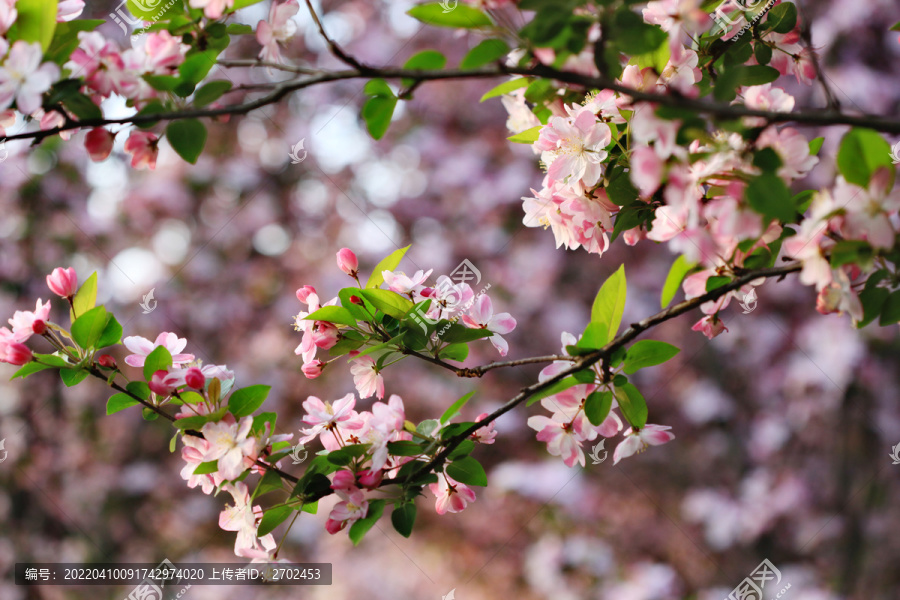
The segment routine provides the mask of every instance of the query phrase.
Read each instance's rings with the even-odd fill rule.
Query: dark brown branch
[[[333,40],[328,36],[310,0],[306,0],[307,7],[317,27],[320,34],[330,48],[333,55],[346,64],[362,72],[366,72],[370,69],[365,66],[353,57],[348,54]]]

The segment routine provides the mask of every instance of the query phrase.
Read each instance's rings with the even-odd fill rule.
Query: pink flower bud
[[[321,321],[317,321],[313,334],[313,340],[315,345],[320,348],[326,350],[332,348],[339,340],[340,334],[336,326],[328,322]]]
[[[355,254],[349,248],[342,248],[337,254],[337,265],[343,272],[353,277],[355,277],[358,271],[358,260]]]
[[[150,390],[160,396],[169,396],[173,393],[175,388],[166,379],[169,374],[164,370],[159,370],[154,373],[148,385]]]
[[[296,295],[299,301],[304,303],[308,303],[308,298],[311,294],[315,294],[316,292],[315,288],[311,286],[307,285],[300,288],[296,291]]]
[[[374,471],[370,469],[365,469],[367,470],[360,471],[358,475],[360,484],[364,487],[371,489],[374,489],[380,485],[383,478],[383,470]]]
[[[190,367],[185,374],[185,382],[191,388],[199,390],[204,388],[206,380],[206,378],[198,367]]]
[[[138,131],[133,131],[125,143],[124,149],[128,154],[132,155],[131,167],[139,169],[147,168],[155,169],[158,152],[158,145],[159,141],[158,136],[150,132]]]
[[[351,295],[349,299],[351,303],[359,305],[363,305],[364,303],[362,299],[357,296],[353,295]]]
[[[320,376],[326,364],[320,360],[316,359],[303,365],[301,370],[308,379],[314,379]]]
[[[22,343],[11,343],[6,350],[6,362],[17,366],[21,366],[32,361],[33,359],[33,355],[30,349]]]
[[[112,150],[115,136],[107,130],[101,127],[93,128],[86,136],[84,144],[92,161],[99,162],[108,158]]]
[[[40,319],[35,319],[32,324],[32,330],[35,334],[42,335],[47,330],[46,322]]]
[[[74,296],[77,291],[77,287],[78,281],[76,271],[71,267],[64,269],[58,266],[46,279],[49,288],[56,294],[64,298],[70,298]]]
[[[114,369],[117,368],[117,364],[115,358],[108,354],[103,354],[98,357],[98,362],[102,367]]]

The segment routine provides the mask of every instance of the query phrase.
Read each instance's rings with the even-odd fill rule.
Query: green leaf
[[[890,294],[889,290],[883,287],[878,287],[878,284],[884,280],[888,275],[887,271],[883,269],[871,274],[866,281],[864,288],[859,294],[859,298],[862,305],[864,314],[862,320],[855,325],[859,328],[864,327],[873,321],[880,313],[885,302]]]
[[[255,33],[252,26],[246,24],[236,23],[229,23],[226,30],[229,35],[247,35]]]
[[[270,509],[265,512],[259,524],[256,535],[260,537],[264,536],[270,533],[279,525],[287,519],[296,510],[292,507],[288,506],[279,506]]]
[[[458,323],[454,323],[439,337],[443,341],[451,344],[462,343],[466,343],[487,337],[491,337],[494,333],[486,329],[478,328],[470,328]]]
[[[509,93],[515,90],[527,87],[530,83],[529,79],[525,78],[517,78],[512,80],[499,84],[487,92],[481,97],[480,102]]]
[[[388,442],[387,446],[389,454],[397,456],[418,456],[423,453],[423,449],[420,444],[409,440],[402,440],[400,441]]]
[[[373,288],[377,288],[384,282],[383,271],[394,271],[399,265],[411,245],[409,245],[393,252],[377,264],[369,278],[365,287],[368,289]]]
[[[458,343],[456,344],[451,344],[441,349],[439,353],[439,358],[447,360],[451,360],[459,362],[465,361],[469,353],[469,349],[467,345],[463,343]]]
[[[746,189],[746,196],[752,208],[757,212],[768,218],[773,218],[783,222],[793,222],[797,216],[797,210],[791,201],[792,197],[790,191],[781,178],[772,173],[765,173],[751,180]]]
[[[595,298],[591,312],[591,325],[596,324],[601,335],[603,344],[607,343],[616,336],[623,316],[626,299],[626,279],[623,264],[617,271],[606,280]]]
[[[899,22],[895,24],[890,28],[890,31],[900,31],[900,22]]]
[[[206,106],[219,98],[231,89],[232,85],[230,81],[221,80],[217,81],[212,81],[204,85],[197,90],[194,95],[194,105],[198,107]]]
[[[560,392],[580,383],[574,376],[569,376],[532,395],[527,401],[526,406],[529,406],[542,399]]]
[[[71,387],[81,382],[89,375],[88,371],[81,369],[61,369],[60,372],[61,377],[64,383],[67,387]]]
[[[75,93],[67,96],[63,101],[64,106],[77,117],[81,121],[96,119],[100,119],[103,117],[101,108],[96,104],[87,96],[81,93]]]
[[[57,23],[53,38],[48,48],[45,53],[44,60],[52,62],[62,66],[67,62],[71,54],[77,47],[79,43],[77,34],[82,31],[91,31],[107,21],[100,19],[79,19],[67,22]]]
[[[810,155],[815,157],[819,153],[824,142],[824,137],[817,137],[809,142]]]
[[[350,311],[342,307],[334,306],[325,306],[305,317],[305,320],[322,321],[338,324],[352,326],[356,325],[357,320]]]
[[[475,449],[475,442],[470,439],[464,439],[459,444],[447,457],[449,461],[456,461],[469,455]]]
[[[871,262],[874,256],[874,250],[871,245],[867,242],[859,240],[843,240],[836,243],[832,249],[830,255],[830,264],[835,269],[847,264],[855,264],[866,268]]]
[[[586,400],[584,409],[585,414],[592,425],[597,426],[601,425],[608,416],[611,409],[613,394],[608,390],[591,393]]]
[[[416,6],[407,11],[408,15],[426,24],[443,27],[462,28],[472,28],[487,27],[492,25],[491,19],[484,13],[477,9],[460,3],[450,10],[445,10],[441,3],[429,3]]]
[[[468,456],[450,463],[446,468],[446,472],[448,476],[457,481],[466,485],[487,486],[487,477],[483,466],[474,458]]]
[[[241,417],[248,416],[255,412],[264,402],[272,386],[264,385],[254,385],[243,388],[234,391],[229,398],[228,403],[228,410],[236,417]]]
[[[147,357],[143,369],[143,373],[145,381],[150,381],[154,373],[159,370],[167,370],[172,364],[172,358],[170,353],[165,346],[157,346]]]
[[[183,430],[191,430],[189,429],[197,430],[201,429],[209,420],[207,416],[200,415],[194,416],[177,419],[173,424],[176,429]]]
[[[82,285],[77,292],[73,299],[74,310],[75,314],[72,318],[73,322],[76,317],[83,314],[95,306],[97,293],[97,274],[95,271]]]
[[[282,479],[275,470],[267,470],[260,480],[255,490],[254,490],[252,498],[256,498],[273,491],[283,490]]]
[[[866,189],[876,168],[882,167],[889,168],[892,174],[894,170],[891,159],[891,147],[878,132],[866,129],[855,128],[849,131],[841,141],[837,159],[839,171],[847,181]]]
[[[15,37],[10,31],[8,34],[10,41],[17,40],[40,43],[42,51],[47,51],[53,39],[57,24],[57,14],[58,4],[57,0],[19,0],[14,4],[18,15],[15,21]]]
[[[211,474],[218,472],[218,461],[214,460],[201,463],[196,467],[193,473],[195,475]]]
[[[361,291],[362,296],[380,311],[397,319],[403,319],[409,311],[414,306],[412,302],[406,298],[392,291],[375,288]]]
[[[507,140],[515,143],[528,144],[532,144],[538,140],[540,133],[544,126],[537,126],[516,134],[515,134],[507,138]]]
[[[668,40],[668,36],[659,27],[645,23],[642,17],[629,9],[617,11],[614,18],[614,26],[616,34],[615,41],[616,46],[622,52],[629,55],[639,55],[655,51],[662,44]]]
[[[707,279],[706,286],[706,291],[709,292],[724,286],[728,284],[732,281],[730,277],[724,276],[712,276]]]
[[[881,315],[878,323],[882,326],[892,325],[900,322],[900,289],[888,295],[882,306]]]
[[[154,421],[159,418],[159,414],[154,410],[148,407],[144,407],[142,410],[142,418],[147,421]]]
[[[510,52],[510,48],[503,40],[495,39],[488,39],[481,42],[469,51],[460,63],[460,69],[474,69],[498,60],[504,57]]]
[[[204,148],[207,136],[207,129],[198,119],[185,119],[170,122],[166,129],[166,135],[172,148],[187,162],[195,164]]]
[[[650,340],[641,340],[632,345],[628,350],[624,362],[624,372],[629,375],[643,368],[664,363],[677,355],[681,351],[676,347],[665,342]]]
[[[88,349],[94,347],[104,331],[110,317],[103,306],[99,306],[89,310],[77,318],[72,325],[71,330],[72,337],[79,346],[84,349]]]
[[[661,308],[666,308],[671,302],[678,291],[682,283],[688,272],[693,269],[696,264],[689,261],[682,255],[677,258],[670,269],[665,281],[661,297]]]
[[[72,366],[66,360],[59,356],[53,355],[34,353],[34,357],[41,362],[34,361],[27,363],[17,370],[11,379],[20,378],[24,378],[36,372],[52,368],[62,368]]]
[[[443,414],[440,418],[440,422],[442,425],[448,422],[458,415],[461,409],[476,392],[472,391],[463,396],[453,403]]]
[[[117,393],[110,397],[107,403],[107,415],[111,415],[127,408],[140,404],[139,402],[127,394],[123,393]]]
[[[131,393],[141,398],[141,399],[146,400],[150,397],[150,391],[148,386],[145,382],[139,381],[131,381],[126,386],[126,390]]]
[[[114,345],[119,343],[122,337],[123,329],[121,325],[112,314],[109,314],[109,318],[103,331],[99,339],[96,343],[95,347],[99,349]]]
[[[354,545],[358,545],[365,535],[374,525],[383,514],[385,504],[384,500],[379,499],[375,500],[370,500],[366,517],[358,520],[350,527],[349,533],[349,537]]]
[[[772,8],[767,17],[766,22],[766,26],[776,33],[783,34],[789,33],[796,27],[798,15],[797,8],[793,3],[785,2],[773,8]]]
[[[404,66],[404,69],[411,70],[441,70],[446,64],[446,57],[441,53],[435,50],[422,50],[408,59]]]
[[[364,93],[370,97],[362,107],[362,116],[365,121],[370,135],[375,139],[381,139],[389,127],[397,101],[397,97],[383,79],[372,79],[364,86]]]
[[[626,383],[622,386],[616,386],[615,393],[621,412],[632,426],[636,428],[641,428],[646,424],[648,411],[645,400],[636,387],[630,383]]]
[[[780,77],[779,71],[770,66],[760,65],[742,66],[733,66],[723,72],[716,82],[713,95],[718,101],[730,101],[735,98],[738,88],[745,86],[754,86],[761,85],[775,81]]]
[[[414,526],[417,510],[414,502],[406,502],[406,503],[395,505],[391,515],[392,524],[396,531],[406,538],[410,536]]]

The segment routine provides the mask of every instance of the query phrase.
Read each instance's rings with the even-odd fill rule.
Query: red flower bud
[[[6,350],[6,362],[17,366],[21,366],[33,360],[33,355],[30,349],[22,343],[11,343]]]
[[[117,368],[117,364],[115,358],[108,354],[103,354],[98,357],[98,362],[102,367],[114,369]]]
[[[168,397],[175,391],[175,386],[167,380],[169,373],[164,370],[158,370],[153,375],[150,382],[147,384],[150,390],[160,396]]]
[[[351,295],[350,300],[351,303],[359,305],[363,305],[364,303],[362,299],[357,296],[353,295]]]
[[[199,390],[204,388],[206,380],[206,378],[198,367],[191,367],[186,371],[185,380],[186,384],[191,388]]]
[[[32,324],[32,329],[35,334],[41,335],[46,332],[47,327],[44,321],[39,319],[35,319]]]

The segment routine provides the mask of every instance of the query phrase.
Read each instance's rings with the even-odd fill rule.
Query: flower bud
[[[70,267],[66,269],[58,267],[46,278],[48,286],[52,292],[64,298],[70,298],[74,296],[77,291],[77,275],[74,269]]]
[[[153,375],[148,385],[150,390],[160,396],[166,397],[171,395],[174,391],[175,388],[166,380],[169,374],[166,370],[158,370]]]
[[[206,382],[206,378],[198,367],[190,367],[185,374],[185,381],[188,386],[194,389],[199,390],[203,389]]]
[[[308,379],[314,379],[320,376],[326,364],[320,360],[316,359],[306,363],[302,367],[302,371]]]
[[[359,483],[364,487],[371,489],[375,489],[380,485],[383,478],[383,470],[379,470],[375,471],[371,469],[367,469],[359,472],[358,475]]]
[[[40,335],[44,334],[47,328],[46,322],[40,319],[35,319],[32,324],[32,331],[36,334]]]
[[[353,277],[356,277],[358,270],[358,260],[355,254],[349,248],[342,248],[337,254],[337,266],[345,273]]]
[[[364,305],[364,303],[362,299],[357,296],[353,295],[351,295],[349,299],[351,303],[359,305]]]
[[[98,357],[98,363],[103,367],[113,369],[117,369],[117,364],[115,358],[108,354],[103,354]]]
[[[305,285],[296,291],[296,295],[299,301],[304,303],[308,303],[308,298],[311,294],[315,294],[316,292],[315,288],[309,285]]]
[[[115,136],[107,130],[101,127],[93,128],[86,136],[84,143],[86,149],[92,161],[99,162],[108,158],[112,150]]]
[[[32,361],[33,359],[33,355],[30,349],[22,343],[11,343],[6,350],[6,362],[17,366],[21,366]]]

